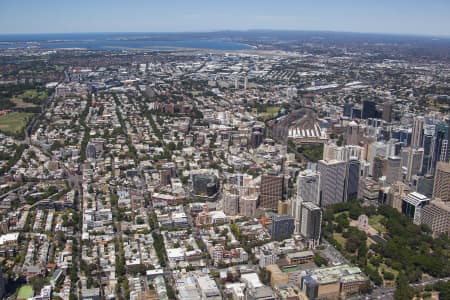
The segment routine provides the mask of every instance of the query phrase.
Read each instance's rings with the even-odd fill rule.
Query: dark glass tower
[[[376,109],[376,105],[375,101],[371,100],[364,100],[363,102],[362,119],[375,118],[379,117],[378,116],[378,113]]]
[[[345,181],[345,201],[348,201],[353,199],[357,199],[359,184],[360,168],[360,164],[359,160],[354,159],[350,159],[347,164],[346,176]]]
[[[433,174],[435,170],[436,164],[438,161],[442,161],[447,162],[448,160],[448,152],[449,150],[448,145],[448,141],[449,133],[448,135],[449,128],[448,124],[447,124],[443,122],[436,125],[435,134],[434,152],[432,166],[432,174]]]

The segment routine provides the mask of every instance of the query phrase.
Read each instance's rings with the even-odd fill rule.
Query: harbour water
[[[107,33],[86,33],[82,34],[28,34],[6,35],[0,35],[0,48],[4,49],[9,48],[32,47],[37,47],[47,49],[78,48],[93,50],[141,49],[150,48],[159,48],[163,49],[184,48],[223,50],[238,50],[251,49],[251,46],[241,43],[221,38],[212,38],[197,36],[178,34],[143,34],[123,33],[119,34]]]

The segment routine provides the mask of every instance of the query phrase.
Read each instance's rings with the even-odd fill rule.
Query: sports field
[[[33,294],[33,289],[31,285],[25,285],[20,288],[18,294],[17,299],[27,299],[33,297],[34,293]]]
[[[20,132],[23,131],[29,119],[34,114],[30,113],[17,112],[13,112],[2,116],[0,116],[0,131],[7,133],[15,134]]]

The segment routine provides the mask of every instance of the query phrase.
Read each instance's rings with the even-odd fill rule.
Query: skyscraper
[[[262,175],[261,179],[260,196],[260,207],[273,209],[277,209],[278,201],[283,199],[283,187],[284,183],[283,176],[267,175]]]
[[[422,218],[422,209],[430,202],[429,198],[423,195],[416,192],[413,192],[402,198],[402,203],[401,210],[403,214],[411,218],[414,224],[420,225]]]
[[[342,161],[334,160],[328,161],[320,160],[318,163],[318,170],[320,173],[321,178],[320,182],[321,192],[321,196],[320,207],[326,207],[333,204],[341,202],[344,200],[345,179],[346,171],[346,162]]]
[[[354,105],[355,104],[346,102],[345,104],[344,102],[343,112],[343,116],[350,117],[351,117],[352,113],[352,109]]]
[[[430,204],[425,206],[422,211],[421,220],[421,224],[425,224],[429,226],[433,232],[433,236],[437,237],[441,234],[445,234],[450,235],[450,204],[441,201],[435,200],[430,202]]]
[[[237,215],[239,210],[239,195],[230,193],[231,192],[224,192],[223,197],[223,208],[224,212],[228,215]]]
[[[413,176],[421,173],[423,160],[424,150],[423,148],[419,148],[417,149],[410,149],[409,154],[409,156],[407,168],[407,176],[406,180],[411,181]]]
[[[395,156],[390,156],[387,161],[387,170],[386,181],[389,185],[398,181],[402,181],[402,161],[401,157]]]
[[[294,232],[294,218],[290,216],[286,215],[274,215],[271,219],[271,230],[272,239],[280,241],[291,237]]]
[[[387,165],[387,161],[384,157],[380,156],[376,156],[373,163],[373,172],[372,176],[374,180],[374,181],[378,181],[380,177],[385,176],[386,172]]]
[[[91,143],[88,143],[88,144],[86,148],[86,157],[92,159],[96,159],[96,149],[95,144]]]
[[[251,147],[254,149],[258,148],[262,143],[264,139],[264,135],[262,133],[258,131],[255,131],[251,133],[250,140]]]
[[[301,208],[301,204],[304,202],[311,202],[319,206],[320,200],[320,173],[309,169],[305,170],[300,172],[297,178],[297,197],[291,201],[291,214],[295,219],[295,232],[298,233],[300,232]]]
[[[351,121],[348,125],[346,132],[346,145],[358,145],[364,137],[365,127],[358,125],[355,121]]]
[[[344,201],[348,201],[350,200],[357,199],[359,186],[360,168],[360,161],[356,159],[350,159],[347,163],[346,173],[345,180],[345,188]]]
[[[257,203],[258,199],[257,195],[244,195],[239,198],[239,211],[240,215],[248,217],[253,217],[255,214],[257,207]]]
[[[382,119],[387,122],[391,122],[392,120],[392,108],[393,106],[391,102],[388,101],[383,104],[383,106]]]
[[[312,170],[308,169],[300,172],[297,178],[297,197],[301,198],[301,202],[312,202],[318,205],[320,200],[320,173]]]
[[[371,144],[370,145],[369,147],[368,160],[370,164],[369,167],[369,175],[373,176],[373,172],[374,160],[376,156],[387,157],[388,155],[388,147],[385,143],[379,142],[375,142]]]
[[[433,194],[434,179],[434,175],[426,175],[422,176],[418,176],[417,178],[416,187],[416,191],[426,196],[431,198]]]
[[[376,102],[372,100],[364,100],[363,103],[362,115],[362,119],[377,118]]]
[[[442,162],[438,162],[436,168],[433,191],[433,197],[438,198],[445,202],[450,201],[450,163]]]
[[[423,175],[428,174],[434,174],[433,158],[435,145],[435,125],[426,125],[424,128],[423,143],[422,145],[424,150],[423,157],[422,170],[421,172]]]
[[[423,116],[418,116],[414,118],[413,123],[412,136],[411,143],[411,147],[416,148],[422,147],[423,127],[424,129],[425,120]]]
[[[280,201],[282,200],[278,201],[277,213],[280,215],[289,215],[291,210],[290,208],[290,204],[292,204],[288,201]]]
[[[319,244],[321,233],[322,214],[322,210],[318,206],[311,202],[304,202],[301,206],[300,234],[306,239],[309,248],[313,248]]]
[[[165,186],[170,185],[171,181],[171,174],[170,169],[163,169],[161,170],[160,171],[160,182],[162,186]]]
[[[438,124],[437,123],[435,130],[434,154],[433,157],[433,170],[435,170],[436,165],[438,161],[440,161],[447,162],[448,158],[448,140],[449,138],[448,133],[449,127],[446,123],[442,122]]]

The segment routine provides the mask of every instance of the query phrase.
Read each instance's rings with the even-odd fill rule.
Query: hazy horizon
[[[233,33],[249,33],[253,32],[257,33],[284,32],[288,32],[318,33],[352,34],[364,36],[365,35],[371,35],[408,37],[427,38],[446,39],[450,39],[450,35],[421,34],[407,33],[383,32],[369,32],[347,31],[319,30],[281,29],[258,29],[227,29],[204,31],[151,31],[124,31],[120,32],[116,31],[103,32],[99,31],[83,32],[37,32],[9,33],[0,33],[0,36],[33,36],[56,35],[103,35],[101,34],[109,35],[134,34],[132,35],[147,34],[153,35],[160,34],[168,35],[173,34],[203,34],[226,33],[228,32]]]
[[[230,0],[225,3],[202,0],[154,2],[139,0],[128,1],[106,0],[66,2],[47,0],[37,1],[19,0],[0,4],[0,34],[53,34],[76,33],[178,33],[261,30],[288,31],[318,31],[429,36],[450,37],[450,21],[448,17],[450,1],[436,0],[428,3],[420,0],[409,0],[367,2],[351,0],[335,1],[330,0],[314,1],[293,1],[281,0],[276,3],[269,1],[244,1]]]

